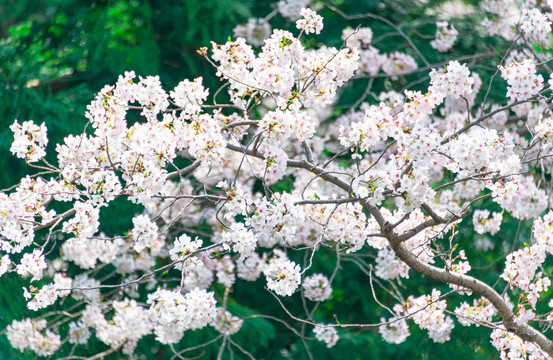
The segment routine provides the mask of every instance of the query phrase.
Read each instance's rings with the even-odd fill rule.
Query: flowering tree
[[[549,212],[553,120],[550,109],[552,80],[546,87],[542,73],[552,73],[548,66],[553,6],[529,1],[483,1],[481,7],[487,16],[480,26],[490,35],[505,39],[506,47],[431,64],[404,29],[375,14],[348,15],[328,4],[282,0],[265,19],[253,19],[235,29],[236,40],[198,50],[223,82],[215,91],[204,88],[201,78],[181,81],[173,90],[164,90],[158,76],[138,76],[132,71],[120,76],[115,84],[105,86],[86,109],[88,122],[82,134],[68,136],[55,147],[57,162],[46,161],[47,128],[32,121],[14,121],[11,152],[37,170],[0,195],[0,275],[22,277],[28,309],[38,314],[13,321],[5,330],[12,347],[45,356],[97,359],[119,351],[132,357],[140,340],[150,336],[182,359],[192,351],[215,344],[220,358],[235,351],[245,358],[255,357],[233,337],[248,320],[261,317],[279,323],[300,340],[309,359],[313,340],[323,341],[329,349],[339,341],[339,334],[358,328],[376,328],[387,343],[403,343],[415,326],[426,331],[433,342],[447,342],[455,325],[488,327],[492,343],[504,359],[552,359],[553,345],[547,334],[553,315],[547,296],[550,285],[548,253],[553,253],[553,212]],[[317,311],[324,302],[333,302],[333,285],[345,262],[353,262],[362,272],[371,294],[367,298],[382,307],[382,318],[350,323]],[[394,28],[408,50],[380,53],[370,27],[344,28],[341,48],[307,46],[309,37],[320,34],[324,20],[316,11],[326,11],[351,21],[370,18]],[[513,224],[521,230],[506,250],[501,271],[492,277],[470,266],[495,245],[485,236],[462,237],[463,228],[494,235]],[[256,295],[278,305],[278,313],[259,313],[240,317],[228,310],[231,302],[249,302],[233,294],[240,282],[255,282],[260,286]],[[140,205],[130,227],[117,234],[103,234],[99,214],[127,202]],[[430,46],[439,52],[448,52],[457,42],[458,30],[444,19],[436,22]],[[368,85],[355,103],[344,108],[336,105],[342,87],[368,78]],[[403,91],[371,91],[377,80],[389,85],[415,74],[423,74],[424,91],[414,90],[419,82],[405,85]],[[190,348],[175,348],[187,333],[210,326],[219,334]],[[296,31],[272,30],[269,22],[277,13],[296,22]],[[467,64],[498,56],[497,68],[477,74]],[[415,272],[428,279],[423,293],[405,286]],[[85,346],[93,335],[105,345],[105,351],[89,355]],[[332,261],[332,271],[322,273],[319,263]],[[291,303],[301,303],[303,314],[289,308]],[[497,99],[490,94],[499,87],[503,95]],[[499,75],[508,86],[498,85]]]

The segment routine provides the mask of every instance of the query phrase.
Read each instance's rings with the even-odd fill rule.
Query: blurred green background
[[[30,170],[21,160],[11,156],[9,151],[12,135],[8,127],[16,119],[47,123],[49,135],[48,158],[53,158],[53,149],[67,134],[83,132],[85,107],[105,84],[113,84],[123,71],[134,70],[139,75],[159,75],[168,92],[182,79],[203,76],[205,85],[214,91],[220,83],[212,68],[195,51],[202,46],[208,46],[211,40],[222,43],[232,36],[232,28],[252,17],[265,17],[275,6],[269,1],[209,0],[196,1],[176,0],[157,1],[123,0],[0,0],[0,143],[1,189],[13,185]],[[499,353],[490,345],[488,329],[455,325],[450,343],[434,344],[424,332],[411,324],[412,335],[402,345],[389,345],[382,340],[376,328],[339,330],[341,338],[336,346],[328,351],[322,343],[310,341],[309,345],[314,359],[496,359]],[[437,53],[428,45],[435,32],[435,18],[422,15],[427,9],[438,6],[441,1],[376,1],[337,0],[328,2],[349,14],[370,12],[381,15],[402,26],[432,64],[463,55],[505,48],[507,44],[500,40],[486,38],[474,30],[473,24],[481,19],[476,14],[472,20],[453,21],[462,35],[449,55]],[[334,313],[342,323],[378,322],[381,316],[389,316],[373,301],[367,278],[353,262],[343,261],[342,269],[335,281],[333,298],[321,306],[314,316],[322,322],[334,322]],[[302,343],[288,329],[276,322],[258,318],[245,320],[243,329],[232,338],[259,359],[307,359]],[[325,18],[325,28],[319,37],[305,39],[305,46],[316,46],[321,43],[340,47],[342,29],[347,26],[370,26],[375,34],[375,45],[383,52],[398,50],[408,52],[420,61],[395,30],[379,21],[368,19],[348,21],[325,8],[320,12]],[[292,323],[276,302],[266,293],[263,278],[252,284],[238,281],[229,301],[229,310],[239,316],[262,313],[275,315]],[[472,245],[474,233],[466,219],[458,239],[467,249],[467,254],[480,257],[473,264],[476,274],[493,283],[503,266],[503,260],[487,265],[505,254],[500,244],[513,239],[518,224],[511,222],[492,240],[497,249],[483,254]],[[15,319],[32,315],[26,308],[19,281],[11,275],[0,279],[0,330]],[[139,342],[135,359],[169,359],[173,355],[169,349],[154,343],[152,335]],[[385,89],[400,91],[411,82],[410,88],[423,90],[429,83],[419,75],[391,83],[378,78],[372,87],[376,93]],[[419,296],[435,286],[447,292],[447,287],[411,273],[411,278],[404,282],[404,293]],[[215,337],[214,329],[209,328],[201,331],[188,331],[176,349],[183,349]],[[367,79],[362,79],[344,89],[339,105],[352,105],[365,89]],[[10,347],[5,336],[0,336],[0,359],[34,359],[33,353],[20,353]],[[335,265],[335,256],[331,251],[322,255],[314,267],[329,276]],[[128,224],[131,213],[105,219],[102,226],[114,232]],[[471,64],[485,78],[498,62],[496,58]],[[76,353],[90,356],[107,348],[95,339]],[[304,314],[298,296],[282,300],[295,315]],[[215,358],[219,344],[184,355],[192,358],[204,352],[204,359]],[[295,32],[294,24],[277,15],[271,22],[273,28],[283,27]],[[384,292],[379,292],[380,300],[392,307],[395,301]],[[494,88],[491,97],[500,98],[504,93],[504,87]],[[61,353],[66,355],[71,347],[66,343]],[[520,227],[528,233],[530,224],[523,223]],[[235,349],[234,358],[246,358]],[[124,356],[117,354],[106,358],[115,359]],[[458,298],[448,306],[454,308]],[[228,350],[223,358],[231,358]],[[368,257],[375,251],[366,250]]]

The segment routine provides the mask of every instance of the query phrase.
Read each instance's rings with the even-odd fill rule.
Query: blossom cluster
[[[431,41],[431,46],[437,50],[441,52],[445,52],[451,49],[457,39],[458,33],[454,26],[445,21],[435,23],[437,27],[436,33],[435,40]]]
[[[13,154],[20,158],[22,158],[31,163],[36,162],[41,159],[46,155],[45,149],[48,142],[46,124],[37,125],[32,121],[26,121],[20,124],[16,120],[10,127],[10,128],[14,134],[14,140],[11,145],[10,150]]]

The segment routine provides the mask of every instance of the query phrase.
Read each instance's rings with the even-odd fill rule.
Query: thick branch
[[[505,329],[515,334],[524,340],[535,343],[545,352],[553,357],[553,342],[543,334],[527,324],[517,324],[514,320],[514,315],[510,307],[500,294],[495,291],[492,287],[481,281],[471,276],[454,273],[448,271],[425,263],[419,260],[414,254],[410,252],[400,240],[398,236],[390,228],[389,223],[386,222],[382,228],[383,233],[385,234],[395,254],[412,269],[424,275],[436,280],[466,288],[486,298],[495,307],[502,318]]]

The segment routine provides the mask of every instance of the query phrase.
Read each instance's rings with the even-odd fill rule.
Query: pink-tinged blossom
[[[203,241],[198,239],[192,240],[188,235],[184,234],[175,239],[173,246],[173,248],[169,251],[170,259],[178,263],[174,267],[183,271],[186,268],[190,268],[201,264],[201,260],[196,256],[192,254],[202,247]]]
[[[61,347],[61,337],[50,330],[45,330],[47,323],[45,319],[37,320],[27,319],[19,321],[15,320],[7,327],[7,336],[10,343],[13,347],[23,352],[25,350],[29,348],[39,356],[51,356]]]
[[[156,324],[167,325],[172,323],[176,324],[183,329],[199,329],[204,327],[213,321],[216,316],[217,311],[215,306],[216,302],[213,296],[213,292],[209,292],[195,288],[183,296],[180,292],[165,290],[158,290],[154,293],[149,295],[147,303],[151,305],[148,311],[149,319]]]
[[[360,27],[354,30],[351,26],[343,29],[341,39],[346,42],[348,47],[356,47],[361,49],[365,49],[369,47],[372,41],[373,37],[373,32],[371,28],[367,27]]]
[[[431,41],[431,46],[440,52],[445,52],[449,50],[454,44],[458,36],[458,32],[452,24],[451,26],[448,22],[444,21],[442,22],[437,22],[436,24],[437,28],[435,38],[436,39]]]
[[[306,8],[311,2],[311,0],[280,0],[277,4],[277,8],[279,13],[284,17],[290,20],[297,20],[300,16],[300,12],[302,8]]]
[[[248,43],[254,46],[258,47],[264,45],[264,40],[270,36],[272,31],[271,25],[265,19],[261,18],[249,18],[247,23],[236,26],[233,31],[235,37],[240,37],[245,38]]]
[[[264,198],[253,202],[251,209],[255,212],[246,220],[246,225],[251,226],[252,230],[256,235],[257,241],[260,246],[269,248],[277,244],[285,244],[294,241],[299,225],[305,220],[305,210],[300,206],[294,205],[295,198],[289,194],[284,193],[279,198],[275,197],[272,202]]]
[[[446,300],[440,300],[440,291],[433,289],[431,295],[426,295],[416,298],[410,296],[407,300],[402,309],[401,306],[395,306],[393,311],[403,312],[413,320],[420,328],[428,331],[431,339],[435,342],[441,343],[449,340],[450,333],[454,326],[451,318],[445,316]]]
[[[17,273],[23,276],[32,276],[31,281],[40,280],[43,276],[43,272],[47,267],[44,256],[41,250],[35,249],[32,253],[28,253],[24,254],[20,263],[16,267]]]
[[[217,314],[211,325],[220,333],[227,336],[232,335],[238,332],[243,324],[243,320],[236,316],[234,316],[227,310],[223,308],[217,308]]]
[[[35,125],[33,121],[26,121],[20,124],[16,120],[10,127],[10,128],[14,134],[14,140],[11,145],[10,151],[19,158],[23,158],[30,163],[36,162],[41,159],[46,155],[45,149],[48,143],[47,134],[47,129],[44,123],[39,126]]]
[[[413,57],[407,54],[399,52],[394,52],[388,55],[388,60],[383,64],[382,69],[385,73],[395,78],[399,75],[405,74],[417,69],[418,65]]]
[[[158,226],[153,222],[150,219],[147,215],[140,215],[133,218],[133,227],[132,234],[135,241],[134,248],[137,252],[141,251],[145,248],[151,247],[158,236]]]
[[[387,57],[385,54],[381,54],[379,50],[375,47],[369,46],[368,48],[359,50],[359,56],[358,73],[365,73],[373,76],[377,74],[385,63],[387,62]]]
[[[393,317],[386,322],[386,318],[381,318],[380,320],[383,324],[379,326],[378,330],[384,340],[388,343],[395,344],[399,344],[404,342],[410,334],[409,328],[407,323],[405,319],[400,319]]]
[[[323,18],[314,11],[308,8],[303,8],[299,11],[302,18],[296,21],[296,27],[301,30],[308,34],[312,33],[319,34],[323,27]]]
[[[322,274],[315,274],[305,278],[302,283],[303,293],[306,298],[313,301],[323,301],[327,300],[330,296],[332,292],[332,288],[330,282],[328,278]]]
[[[301,281],[300,266],[289,260],[277,258],[270,261],[268,266],[265,272],[268,288],[273,291],[278,295],[283,296],[291,296],[299,286]]]
[[[168,96],[162,86],[158,76],[148,76],[144,78],[140,76],[140,80],[137,84],[134,95],[135,100],[143,107],[141,114],[145,116],[150,121],[156,120],[156,116],[162,111],[166,110],[169,105]]]
[[[184,114],[190,115],[199,113],[201,110],[201,106],[206,99],[209,93],[208,89],[205,89],[202,84],[202,76],[193,81],[185,80],[182,81],[170,92],[170,96],[178,107],[183,108]]]
[[[501,360],[506,360],[519,359],[524,360],[528,359],[543,360],[547,360],[551,359],[548,355],[543,352],[537,345],[523,340],[518,336],[501,328],[495,328],[491,334],[491,343],[500,353]]]
[[[226,251],[232,248],[232,250],[240,254],[240,260],[248,257],[255,251],[257,244],[256,238],[253,233],[249,230],[245,228],[244,224],[240,223],[231,224],[230,231],[224,231],[222,234],[223,243],[223,247]]]
[[[452,61],[444,68],[439,70],[433,69],[430,74],[431,80],[430,82],[433,90],[437,92],[441,92],[449,96],[453,96],[455,98],[466,96],[473,91],[472,87],[475,79],[470,76],[470,72],[466,65],[462,65],[457,61]]]
[[[488,232],[492,235],[495,235],[500,229],[503,217],[502,218],[502,213],[498,213],[496,212],[492,213],[492,217],[490,219],[490,211],[485,209],[483,210],[476,210],[473,215],[473,222],[474,228],[477,233],[482,234]]]
[[[359,151],[366,151],[383,140],[392,133],[394,128],[397,124],[394,119],[390,114],[391,109],[382,102],[379,106],[371,105],[365,112],[362,121],[352,123],[348,128],[341,126],[339,139],[341,144],[346,147],[358,148]]]
[[[379,250],[376,260],[375,275],[384,280],[389,280],[400,277],[405,278],[409,278],[409,267],[404,263],[398,259],[392,249],[388,248],[383,249]]]
[[[505,210],[511,214],[514,218],[521,219],[529,219],[537,217],[547,209],[549,197],[545,191],[537,187],[532,177],[521,176],[517,176],[508,181],[504,182],[500,180],[494,183],[490,181],[486,186],[492,191],[492,198],[497,203]]]
[[[238,278],[243,279],[247,281],[256,281],[261,274],[265,265],[264,261],[257,253],[253,253],[246,258],[237,262],[237,274]]]
[[[537,7],[532,9],[523,9],[522,12],[523,15],[521,21],[520,30],[525,33],[529,34],[531,39],[532,40],[547,48],[550,47],[551,39],[551,22]]]
[[[69,340],[68,338],[69,343],[83,345],[87,343],[90,337],[91,333],[87,325],[80,321],[76,322],[70,322],[69,325]]]
[[[315,338],[320,341],[326,343],[327,348],[331,348],[336,344],[339,339],[339,335],[334,327],[322,325],[323,324],[319,324],[314,327],[313,331],[315,334]]]
[[[221,133],[221,128],[215,118],[207,114],[203,114],[193,117],[192,122],[183,125],[183,137],[188,147],[188,150],[194,158],[211,163],[216,163],[222,159],[225,149],[226,143]]]
[[[497,311],[493,305],[487,300],[483,298],[479,299],[474,299],[472,307],[467,302],[463,302],[460,306],[456,307],[454,311],[460,324],[464,326],[474,325],[478,327],[482,324],[486,324],[491,322],[494,315],[496,315]]]
[[[527,59],[521,62],[514,62],[507,66],[500,66],[501,74],[502,78],[506,80],[508,84],[507,95],[511,100],[511,101],[524,100],[536,95],[542,90],[544,80],[542,75],[537,74],[536,65],[532,59]]]

